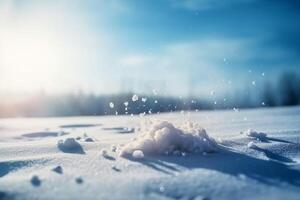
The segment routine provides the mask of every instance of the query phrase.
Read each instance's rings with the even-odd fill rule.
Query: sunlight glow
[[[54,80],[57,69],[63,61],[60,52],[57,39],[43,33],[37,34],[22,32],[14,30],[8,30],[2,39],[2,74],[6,84],[1,86],[4,87],[13,88],[17,90],[37,89],[48,84],[49,80]]]

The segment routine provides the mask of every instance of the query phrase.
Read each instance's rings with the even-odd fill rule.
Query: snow
[[[248,143],[247,146],[249,148],[255,149],[257,147],[253,141],[252,141]]]
[[[84,152],[80,144],[73,138],[67,138],[63,140],[59,140],[57,144],[58,148],[62,151],[66,153],[84,153]]]
[[[250,129],[248,131],[247,129],[246,135],[249,137],[255,138],[259,140],[263,140],[267,138],[267,134],[262,132],[258,132],[254,130]]]
[[[152,122],[150,129],[144,127],[145,130],[138,135],[138,137],[121,148],[120,152],[120,156],[127,156],[132,154],[137,150],[141,150],[145,155],[152,154],[172,154],[176,151],[188,152],[195,153],[210,152],[214,152],[218,150],[217,144],[214,140],[207,135],[206,131],[197,124],[191,123],[187,123],[181,128],[176,128],[172,123],[165,121],[160,122]]]
[[[136,159],[140,159],[144,158],[144,154],[143,151],[139,150],[134,150],[132,154],[132,157]]]
[[[51,170],[59,174],[63,174],[63,168],[60,166],[57,166]]]
[[[102,149],[101,151],[101,155],[105,157],[106,155],[107,157],[108,153],[106,149]]]
[[[109,105],[110,108],[114,108],[114,103],[112,102],[110,102]]]
[[[132,96],[132,100],[133,102],[138,101],[139,98],[138,95],[135,94]]]
[[[142,118],[136,116],[70,117],[54,118],[22,118],[0,119],[0,199],[28,200],[33,199],[51,200],[70,199],[78,200],[83,199],[129,199],[133,200],[146,199],[209,199],[232,200],[247,199],[298,200],[300,195],[300,123],[300,107],[280,108],[242,109],[235,113],[232,109],[225,111],[211,111],[187,112],[183,115],[178,112],[151,115],[147,115]],[[132,157],[132,153],[127,157],[119,157],[120,152],[128,145],[149,135],[152,129],[154,135],[166,131],[167,135],[159,134],[160,148],[168,144],[162,142],[166,136],[172,138],[186,133],[191,140],[180,140],[179,144],[195,140],[194,131],[202,133],[202,127],[206,129],[207,138],[200,134],[206,142],[218,138],[217,151],[210,153],[205,151],[197,153],[175,148],[166,154],[155,151],[150,154],[143,149],[133,149],[144,153],[144,158],[140,159]],[[268,133],[262,141],[246,135],[239,132],[252,128],[257,132]],[[65,147],[71,145],[78,136],[82,139],[75,141],[82,151],[72,151],[77,148],[72,145],[71,153],[58,147],[58,143]],[[30,133],[58,133],[65,129],[66,124],[68,134],[64,135],[34,134],[38,137],[23,137],[22,135]],[[135,131],[125,134],[118,133],[125,127],[133,127]],[[87,137],[93,138],[95,142],[84,142]],[[61,167],[63,173],[58,173],[53,169]],[[254,148],[248,147],[248,143],[258,146]],[[106,154],[102,155],[101,150],[105,150]]]
[[[92,138],[88,137],[86,139],[85,137],[85,142],[94,142],[94,140]]]
[[[142,102],[146,102],[147,100],[146,96],[145,98],[144,96],[142,99]]]

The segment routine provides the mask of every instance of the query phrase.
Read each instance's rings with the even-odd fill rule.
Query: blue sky
[[[75,92],[79,90],[101,94],[131,91],[142,93],[150,93],[155,89],[166,95],[207,95],[213,90],[222,93],[245,87],[251,87],[254,80],[257,88],[266,81],[274,81],[282,71],[294,71],[299,73],[300,53],[300,2],[289,0],[285,1],[275,0],[230,0],[226,1],[214,0],[117,0],[81,1],[77,0],[47,1],[20,0],[10,1],[0,1],[0,92],[31,92],[42,90],[51,93]]]

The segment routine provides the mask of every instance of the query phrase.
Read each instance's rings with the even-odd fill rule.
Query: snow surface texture
[[[253,199],[266,200],[299,200],[300,192],[300,107],[289,107],[289,108],[255,109],[240,110],[186,112],[182,114],[175,112],[171,113],[140,116],[73,117],[59,118],[28,118],[0,119],[0,200],[30,200],[34,199],[49,200],[83,200],[105,199],[118,200],[128,199],[133,200],[172,200],[176,199],[185,200],[189,199],[194,200],[202,199],[219,200],[249,200]],[[198,122],[206,129],[209,136],[218,139],[218,151],[214,153],[191,153],[175,150],[171,156],[158,154],[149,155],[143,152],[144,158],[139,159],[135,158],[130,159],[117,156],[121,149],[132,142],[132,138],[139,138],[142,133],[149,133],[155,124],[154,120],[167,121],[184,134],[193,132],[188,129],[197,130],[199,128],[189,128],[188,124],[182,125],[186,121]],[[265,141],[240,133],[250,127],[268,134]],[[69,134],[46,137],[39,137],[30,138],[21,136],[28,133],[53,132],[57,133],[66,129]],[[70,144],[80,145],[80,149],[84,150],[85,154],[66,152],[64,147],[68,145],[67,138],[78,138],[75,143],[69,139]],[[125,127],[132,127],[136,131],[126,134],[118,134]],[[249,141],[256,145],[256,148],[248,148]],[[87,137],[91,138],[96,142],[84,142]],[[58,148],[58,141],[62,141],[63,148]],[[136,150],[139,156],[142,150]],[[77,149],[71,146],[68,150]]]
[[[164,154],[169,155],[178,152],[201,153],[205,152],[209,153],[217,151],[217,144],[213,139],[208,136],[205,130],[198,125],[190,122],[185,124],[183,127],[179,128],[174,127],[174,125],[166,121],[161,122],[156,122],[152,123],[151,128],[144,127],[141,133],[139,133],[138,137],[121,148],[119,156],[124,156],[143,157],[145,153],[146,155],[153,154]],[[136,155],[142,155],[140,156],[134,156]],[[135,152],[139,151],[139,153]]]

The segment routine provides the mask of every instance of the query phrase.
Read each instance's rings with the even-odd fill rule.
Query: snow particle
[[[127,100],[126,102],[124,102],[125,107],[128,107],[129,103]]]
[[[110,108],[114,108],[114,103],[112,102],[110,102],[109,105]]]
[[[143,99],[142,97],[142,102],[146,102],[147,100],[148,99],[144,97]]]
[[[252,81],[252,85],[255,86],[256,85],[256,81]]]
[[[138,101],[139,98],[138,95],[135,94],[132,96],[132,100],[133,102]]]

